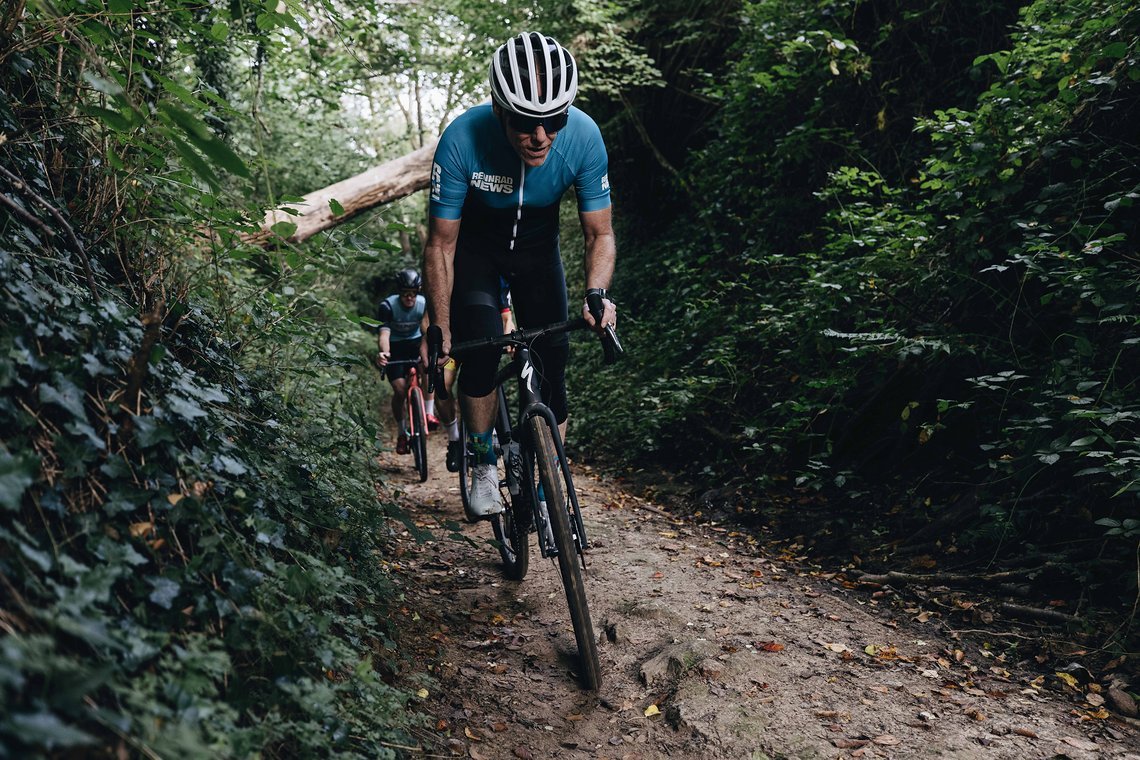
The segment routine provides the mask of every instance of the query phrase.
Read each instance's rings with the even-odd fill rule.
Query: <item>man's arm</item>
[[[449,352],[451,344],[450,321],[450,303],[454,280],[454,259],[461,220],[446,220],[431,216],[429,223],[428,238],[424,250],[428,312],[431,324],[439,326],[443,334],[442,361]]]
[[[586,288],[608,288],[614,272],[616,259],[616,242],[612,224],[611,207],[595,211],[579,213],[585,241],[585,280]],[[585,303],[582,308],[583,317],[599,333],[607,325],[616,325],[616,307],[608,298],[604,302],[605,310],[601,324],[596,324]]]
[[[378,344],[379,354],[377,358],[377,363],[381,368],[386,365],[391,352],[390,347],[390,328],[386,326],[382,326],[378,331]]]

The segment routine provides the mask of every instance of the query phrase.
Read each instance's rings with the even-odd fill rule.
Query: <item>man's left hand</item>
[[[585,300],[583,301],[582,312],[583,317],[589,326],[595,331],[601,333],[606,326],[612,326],[616,328],[617,323],[616,306],[610,299],[604,297],[603,301],[604,311],[600,324],[596,323],[589,310],[588,304]]]

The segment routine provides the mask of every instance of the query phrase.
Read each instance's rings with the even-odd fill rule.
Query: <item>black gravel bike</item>
[[[500,369],[495,380],[499,404],[494,430],[500,470],[500,486],[506,511],[490,519],[507,578],[521,581],[529,571],[530,533],[536,533],[541,557],[557,559],[573,625],[581,666],[581,680],[590,691],[600,688],[602,674],[584,585],[585,555],[589,545],[574,484],[553,412],[540,399],[537,371],[531,357],[531,346],[538,337],[588,328],[581,318],[537,328],[517,330],[501,336],[464,342],[452,346],[451,354],[457,358],[478,349],[515,347],[514,358]],[[461,493],[465,497],[471,486],[473,458],[465,439],[460,471]],[[613,362],[622,352],[620,342],[611,327],[601,336],[607,363]],[[504,387],[513,379],[518,385],[518,414],[513,422],[509,416]],[[436,327],[428,332],[429,366],[434,367],[441,337]],[[433,378],[429,378],[429,393],[433,386]],[[600,298],[596,318],[600,318]]]

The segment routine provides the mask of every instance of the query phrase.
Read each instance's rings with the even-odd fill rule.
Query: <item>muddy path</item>
[[[1097,685],[1070,685],[1019,662],[1014,639],[984,640],[957,635],[925,609],[879,604],[868,591],[845,588],[835,572],[725,526],[681,520],[577,464],[573,467],[592,543],[586,586],[605,676],[599,693],[583,692],[575,678],[575,642],[556,566],[535,556],[523,583],[504,580],[488,524],[463,524],[456,476],[444,470],[444,435],[431,438],[432,477],[422,485],[412,472],[411,458],[382,453],[383,494],[403,505],[419,530],[397,527],[398,544],[389,566],[405,592],[402,682],[421,694],[416,707],[432,716],[433,727],[420,735],[420,748],[408,756],[463,756],[473,758],[1008,758],[1140,758],[1140,736],[1134,724],[1106,710]],[[428,540],[412,535],[420,530],[432,531]]]

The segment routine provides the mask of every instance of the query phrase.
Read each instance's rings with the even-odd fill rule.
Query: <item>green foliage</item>
[[[645,460],[689,473],[703,482],[786,483],[850,496],[849,515],[870,514],[882,503],[948,503],[968,493],[985,507],[977,532],[960,536],[1000,553],[1032,543],[1071,541],[1076,560],[1091,560],[1107,525],[1114,541],[1131,536],[1139,484],[1135,392],[1137,328],[1136,215],[1140,160],[1134,138],[1140,15],[1122,2],[1037,0],[1017,12],[998,2],[910,4],[845,2],[793,3],[764,0],[744,4],[727,72],[706,78],[705,95],[721,104],[668,199],[677,222],[663,227],[629,226],[618,271],[624,328],[636,362],[611,377],[638,391],[620,395],[602,413],[586,412],[580,429],[597,449],[643,447]],[[1129,548],[1120,542],[1108,554],[1124,559]],[[719,30],[697,30],[710,45]],[[617,192],[634,180],[618,174]],[[638,147],[628,140],[610,153]]]
[[[372,460],[375,375],[361,358],[369,349],[342,296],[358,272],[366,244],[265,252],[239,240],[261,209],[247,206],[249,153],[226,137],[220,119],[236,134],[239,116],[215,93],[176,82],[194,40],[225,31],[201,10],[172,6],[159,27],[113,3],[107,13],[26,18],[0,61],[0,118],[6,139],[0,145],[0,288],[0,431],[0,583],[4,587],[0,649],[0,755],[291,756],[383,757],[408,740],[407,694],[385,683],[396,669],[391,585],[380,563],[392,508],[376,501]],[[256,46],[298,25],[290,13],[262,12],[247,27],[230,18],[228,37]]]

